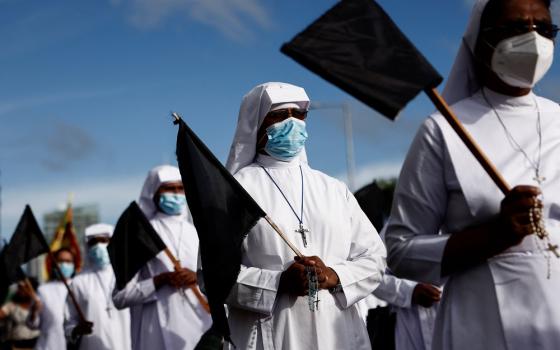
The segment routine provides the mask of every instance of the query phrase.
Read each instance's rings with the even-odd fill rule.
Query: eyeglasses
[[[273,118],[284,119],[291,117],[302,120],[306,118],[308,112],[309,111],[295,108],[288,108],[286,109],[281,109],[269,112],[267,115],[267,119],[269,117]]]
[[[557,35],[559,28],[557,25],[549,23],[543,23],[529,24],[522,22],[513,22],[508,24],[499,26],[489,27],[482,29],[483,32],[493,32],[491,31],[499,32],[508,37],[515,36],[527,33],[534,30],[535,31],[542,36],[549,39],[554,39]]]

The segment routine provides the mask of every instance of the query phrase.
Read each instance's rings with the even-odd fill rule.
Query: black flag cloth
[[[36,257],[49,251],[49,247],[29,205],[26,205],[25,209],[15,230],[8,244],[4,246],[3,250],[0,254],[0,292],[8,288],[10,284],[25,278],[21,266]]]
[[[395,118],[401,109],[421,91],[427,88],[435,88],[443,79],[425,58],[404,35],[379,5],[374,0],[345,0],[339,2],[291,41],[282,46],[281,51],[315,73],[391,119]]]
[[[121,215],[116,225],[113,235],[107,248],[116,279],[116,286],[119,290],[123,289],[126,285],[144,265],[161,251],[166,248],[165,244],[159,236],[139,207],[136,202],[132,202],[126,210]]]
[[[239,274],[241,261],[241,243],[248,232],[265,213],[245,190],[186,124],[182,119],[178,119],[179,128],[177,138],[177,157],[189,208],[199,237],[200,251],[205,289],[212,315],[213,323],[212,329],[229,340],[229,328],[224,308],[225,301]]]

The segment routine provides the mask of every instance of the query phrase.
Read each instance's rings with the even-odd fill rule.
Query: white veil
[[[278,82],[270,82],[259,85],[254,88],[243,98],[240,109],[237,126],[226,165],[226,168],[233,174],[253,162],[256,155],[257,132],[264,118],[274,105],[285,103],[297,103],[303,109],[308,109],[309,105],[309,99],[304,89],[290,84]],[[299,156],[304,162],[307,160],[304,148]]]

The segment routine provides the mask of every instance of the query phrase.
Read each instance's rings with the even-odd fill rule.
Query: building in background
[[[85,228],[91,225],[99,222],[99,208],[97,204],[86,204],[82,205],[72,206],[73,212],[73,224],[81,251],[84,252],[86,247],[85,244]],[[43,232],[48,243],[52,241],[55,233],[61,221],[66,213],[66,209],[67,208],[48,212],[43,215],[43,224],[42,226]],[[38,278],[40,282],[44,282],[43,269],[45,262],[45,256],[43,255],[29,263],[28,266],[27,272],[30,276],[34,276]]]

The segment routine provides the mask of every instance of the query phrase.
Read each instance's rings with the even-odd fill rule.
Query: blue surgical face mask
[[[104,268],[110,264],[110,260],[107,248],[108,244],[106,243],[98,243],[88,248],[88,255],[90,262],[98,268]]]
[[[60,270],[64,278],[67,279],[71,278],[74,273],[75,269],[74,263],[70,262],[60,262],[59,265]]]
[[[280,122],[273,124],[266,129],[268,140],[265,146],[265,151],[271,156],[282,161],[290,161],[300,153],[303,148],[308,136],[305,122],[296,118],[290,117]]]
[[[186,205],[186,198],[185,194],[173,193],[163,192],[159,197],[159,207],[161,211],[168,215],[179,215],[185,211]]]

